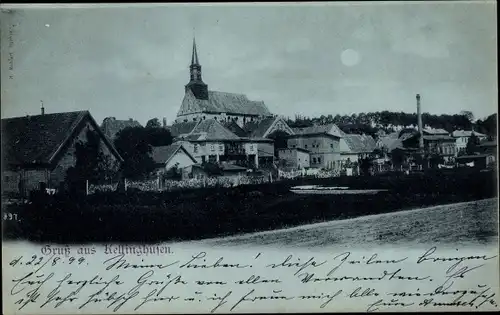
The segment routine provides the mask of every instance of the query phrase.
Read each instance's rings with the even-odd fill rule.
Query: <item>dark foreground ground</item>
[[[214,188],[160,193],[154,192],[100,193],[78,199],[73,197],[60,196],[35,200],[31,204],[19,206],[5,206],[3,210],[9,213],[17,213],[18,220],[3,221],[3,235],[5,239],[24,239],[41,242],[81,243],[90,242],[152,242],[182,240],[193,240],[244,233],[270,230],[312,223],[344,219],[422,207],[485,199],[497,196],[495,171],[481,172],[470,170],[458,171],[441,171],[423,174],[333,178],[325,179],[305,179],[231,188]],[[288,191],[291,186],[318,184],[337,186],[347,186],[353,189],[388,189],[388,191],[373,195],[296,195]]]

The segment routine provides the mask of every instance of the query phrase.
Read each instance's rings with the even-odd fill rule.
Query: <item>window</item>
[[[196,121],[196,118],[193,118],[193,121]]]
[[[252,145],[254,144],[250,145],[250,151],[254,151],[254,145]]]
[[[206,116],[203,116],[203,120],[207,119],[206,118]]]
[[[306,150],[308,147],[307,143],[305,146]],[[313,146],[314,148],[314,145]]]
[[[312,160],[313,163],[316,163],[316,158],[313,157]]]
[[[215,146],[212,144],[210,147],[211,151],[215,151]]]
[[[296,148],[296,145],[292,145],[292,148]]]
[[[321,159],[319,156],[317,159],[317,163],[321,163]]]
[[[224,147],[221,143],[219,146],[219,150],[220,152],[224,151]]]
[[[334,147],[333,143],[330,144],[331,148],[333,148]]]
[[[198,146],[196,143],[194,146],[194,153],[198,153]]]

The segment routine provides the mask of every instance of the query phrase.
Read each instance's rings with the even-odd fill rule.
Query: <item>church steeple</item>
[[[185,87],[185,91],[191,90],[197,99],[208,99],[208,86],[203,82],[202,77],[201,65],[199,63],[196,44],[195,38],[193,36],[193,43],[191,63],[189,67],[190,71],[190,81]]]

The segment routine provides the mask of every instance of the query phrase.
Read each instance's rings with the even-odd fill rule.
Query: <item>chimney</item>
[[[422,154],[423,152],[424,147],[423,136],[423,129],[421,108],[420,99],[420,94],[416,94],[417,106],[418,127],[419,137],[419,147],[421,151]]]
[[[43,102],[41,99],[41,115],[44,115],[45,113]]]
[[[166,128],[167,124],[167,122],[166,117],[163,117],[163,128]]]

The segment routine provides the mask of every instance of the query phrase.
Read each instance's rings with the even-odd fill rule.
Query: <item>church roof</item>
[[[101,123],[101,128],[104,134],[110,139],[114,139],[118,133],[119,132],[124,129],[128,127],[142,127],[142,125],[137,121],[132,119],[126,120],[118,120],[117,121],[115,117],[108,117],[104,119],[102,125]]]
[[[67,145],[71,139],[75,137],[84,125],[83,120],[90,121],[105,143],[119,160],[122,159],[112,144],[106,138],[88,111],[77,111],[73,112],[67,112],[1,119],[1,130],[3,154],[4,161],[8,164],[14,165],[37,164],[49,164],[54,162]]]
[[[266,116],[271,115],[267,107],[263,101],[250,101],[245,95],[232,93],[213,91],[208,91],[208,99],[197,99],[189,88],[186,92],[180,108],[177,114],[179,116],[195,113],[199,113],[203,112],[210,113],[221,113],[247,115]]]

